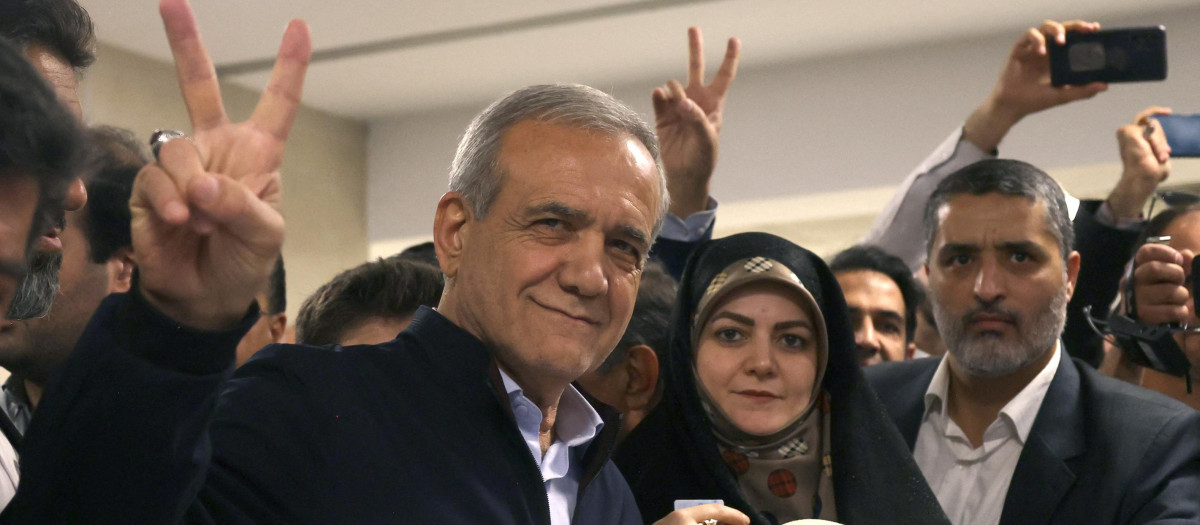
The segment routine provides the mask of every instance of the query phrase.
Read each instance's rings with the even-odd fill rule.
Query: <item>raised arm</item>
[[[705,64],[702,35],[697,27],[688,30],[689,50],[687,87],[674,80],[652,91],[652,99],[663,167],[671,200],[670,212],[663,230],[653,249],[651,256],[663,262],[670,274],[678,278],[693,247],[700,242],[711,237],[715,214],[710,208],[710,183],[717,161],[719,138],[727,92],[735,77],[740,53],[740,42],[735,38],[729,39],[722,64],[710,83],[705,86]]]
[[[6,523],[112,522],[145,523],[177,523],[200,487],[210,459],[206,433],[219,389],[232,364],[237,342],[257,317],[252,298],[266,280],[283,241],[283,221],[277,209],[281,191],[279,170],[285,141],[298,108],[302,82],[312,48],[305,23],[294,20],[286,30],[272,78],[250,120],[232,124],[225,115],[215,74],[186,0],[163,0],[160,9],[175,58],[181,91],[194,126],[190,140],[171,140],[160,149],[158,162],[143,168],[136,181],[131,201],[133,245],[140,272],[139,286],[131,293],[111,296],[102,304],[72,355],[53,377],[22,446],[22,479],[16,496],[0,520]]]
[[[1040,26],[1026,30],[1013,46],[993,90],[971,114],[964,125],[941,144],[905,179],[900,188],[876,219],[860,243],[878,245],[886,251],[903,259],[914,272],[924,263],[925,253],[922,221],[925,205],[938,183],[951,173],[974,162],[995,156],[997,147],[1013,126],[1027,115],[1066,103],[1091,97],[1108,88],[1102,83],[1071,87],[1055,87],[1050,84],[1048,45],[1063,45],[1067,31],[1092,32],[1099,29],[1099,24],[1080,21],[1061,22],[1047,21]]]

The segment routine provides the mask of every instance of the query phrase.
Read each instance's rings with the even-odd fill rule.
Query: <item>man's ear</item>
[[[284,312],[276,314],[270,314],[268,321],[268,328],[272,342],[277,343],[285,343],[288,315]]]
[[[910,360],[914,358],[915,352],[917,350],[917,346],[915,342],[909,342],[905,348],[905,360]]]
[[[461,193],[452,191],[444,194],[438,204],[435,217],[433,241],[437,257],[443,273],[446,277],[452,279],[457,274],[468,235],[469,225],[473,217],[473,211]]]
[[[652,348],[646,345],[636,345],[628,349],[625,364],[628,380],[624,394],[629,410],[646,411],[654,400],[659,376],[659,364],[657,355]]]
[[[131,289],[133,272],[136,265],[133,258],[132,247],[125,247],[117,250],[106,262],[106,267],[108,278],[108,293],[122,293],[127,292]]]
[[[1067,297],[1068,301],[1072,297],[1079,274],[1081,257],[1077,251],[1072,251],[1066,261],[1067,284],[1066,284],[1068,293]]]

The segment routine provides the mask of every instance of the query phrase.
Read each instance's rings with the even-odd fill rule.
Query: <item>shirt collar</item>
[[[1004,418],[1015,430],[1017,436],[1023,445],[1026,441],[1038,412],[1061,361],[1061,343],[1056,341],[1051,359],[1039,373],[1011,400],[1001,409],[999,417]],[[931,413],[943,413],[946,401],[950,375],[948,359],[943,358],[936,370],[924,397],[925,409],[922,420],[928,418]]]
[[[604,423],[600,415],[573,385],[568,385],[560,398],[555,423],[555,432],[556,440],[560,441],[572,448],[587,444],[598,434]],[[522,387],[515,382],[501,367],[499,372],[511,404],[515,404],[518,399],[527,400],[532,406],[533,402],[524,395]]]

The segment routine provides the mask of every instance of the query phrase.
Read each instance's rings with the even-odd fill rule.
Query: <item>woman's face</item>
[[[777,432],[800,416],[809,404],[816,375],[818,360],[817,330],[808,311],[799,304],[796,293],[777,283],[764,282],[749,284],[733,291],[718,304],[700,333],[696,360],[698,378],[713,400],[738,428],[753,435],[767,435]]]

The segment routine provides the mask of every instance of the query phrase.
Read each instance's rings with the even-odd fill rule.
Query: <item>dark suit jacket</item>
[[[1107,524],[1162,523],[1200,523],[1200,414],[1170,398],[1098,374],[1087,364],[1063,356],[1018,461],[1004,505],[1001,525],[1052,523]],[[865,368],[867,376],[911,448],[915,445],[924,409],[924,396],[940,360],[921,359],[899,363],[886,363]]]
[[[1097,368],[1103,359],[1104,354],[1102,338],[1091,329],[1083,312],[1084,307],[1091,305],[1092,315],[1102,319],[1106,317],[1109,307],[1119,292],[1119,283],[1126,263],[1133,255],[1142,229],[1123,230],[1101,224],[1096,220],[1095,215],[1103,201],[1089,200],[1082,201],[1073,222],[1075,237],[1075,248],[1081,255],[1080,271],[1075,292],[1069,304],[1067,321],[1062,337],[1065,348],[1071,356],[1082,360]]]

